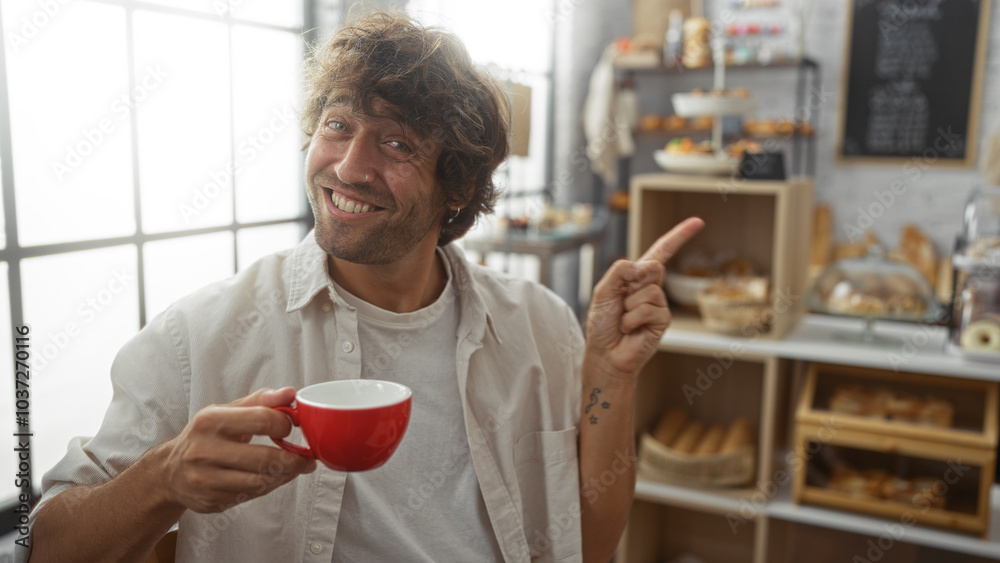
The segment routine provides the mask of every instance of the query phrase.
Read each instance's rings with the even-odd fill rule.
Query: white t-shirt
[[[406,385],[413,390],[411,417],[405,436],[391,459],[378,469],[347,475],[332,561],[338,563],[373,561],[499,561],[503,559],[487,513],[470,452],[456,373],[456,336],[459,320],[459,307],[447,257],[439,252],[447,271],[448,283],[436,302],[415,312],[398,314],[375,307],[335,286],[337,292],[357,313],[363,378],[388,380]]]

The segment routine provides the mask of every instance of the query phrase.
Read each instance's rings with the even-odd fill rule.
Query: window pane
[[[278,2],[271,0],[228,0],[232,16],[236,18],[286,27],[301,27],[303,20],[304,6],[301,0],[285,0]]]
[[[406,10],[425,25],[439,25],[452,31],[462,39],[474,60],[481,64],[492,63],[504,68],[543,72],[549,69],[553,18],[550,3],[533,0],[510,0],[503,2],[470,2],[466,0],[410,0]],[[516,30],[516,41],[511,41],[511,30]]]
[[[92,436],[98,429],[111,397],[109,370],[117,351],[138,329],[138,285],[136,281],[136,249],[132,244],[114,247],[27,259],[22,262],[22,278],[24,319],[32,327],[33,361],[32,391],[33,473],[39,477],[64,455],[68,441],[75,436]]]
[[[11,317],[9,304],[8,271],[8,262],[0,262],[0,376],[3,382],[12,382],[14,374],[12,351]],[[14,450],[16,439],[11,435],[15,432],[27,431],[27,428],[18,428],[14,420],[6,420],[0,427],[0,467],[9,468],[17,468],[17,459]],[[15,412],[14,391],[13,383],[5,383],[0,386],[0,412]],[[6,479],[0,482],[0,505],[7,505],[20,491],[20,487],[16,488],[14,479]],[[33,357],[37,351],[34,345],[38,342],[30,332],[29,351]],[[34,382],[28,377],[29,392],[34,390],[30,387]],[[29,361],[29,366],[33,363]]]
[[[236,183],[236,208],[238,221],[242,223],[296,217],[302,214],[304,188],[300,181],[300,139],[298,116],[301,82],[302,40],[295,34],[243,26],[233,26],[233,56],[234,110],[237,172]]]
[[[301,232],[301,226],[297,223],[290,223],[261,227],[241,229],[237,232],[238,266],[241,271],[260,258],[269,254],[293,247],[302,239]]]
[[[232,163],[230,125],[228,31],[225,24],[137,10],[134,21],[136,83],[148,88],[148,97],[137,108],[139,164],[143,228],[144,232],[159,232],[229,224],[232,220]]]
[[[231,276],[234,271],[233,232],[222,232],[147,243],[144,247],[146,318],[150,319],[164,310],[175,301],[212,282]]]
[[[177,8],[220,15],[225,12],[227,0],[145,0],[151,3]]]
[[[120,7],[90,2],[53,3],[59,11],[51,16],[35,0],[2,1],[7,37],[7,60],[14,173],[20,243],[25,246],[128,235],[135,231],[130,126],[128,104],[127,59],[124,10]],[[18,24],[24,17],[38,25],[35,34],[28,39]]]

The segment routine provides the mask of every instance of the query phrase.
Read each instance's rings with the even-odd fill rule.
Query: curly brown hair
[[[441,149],[436,165],[436,177],[443,189],[447,206],[461,206],[461,212],[450,223],[451,213],[445,213],[438,244],[442,246],[463,235],[481,214],[491,213],[499,192],[492,175],[508,154],[509,102],[500,84],[484,70],[473,63],[465,47],[455,35],[441,29],[422,26],[401,13],[376,12],[340,28],[329,39],[313,46],[305,64],[305,100],[301,121],[302,132],[311,140],[333,93],[363,113],[373,115],[372,103],[379,97],[395,107],[398,120],[421,136],[422,142],[436,143]]]

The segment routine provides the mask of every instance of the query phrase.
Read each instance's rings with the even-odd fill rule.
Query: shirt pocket
[[[524,515],[524,530],[533,562],[581,561],[581,538],[577,440],[578,431],[576,427],[564,430],[532,432],[519,437],[514,447],[514,458]]]

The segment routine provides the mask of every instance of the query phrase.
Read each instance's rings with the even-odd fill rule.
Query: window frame
[[[234,273],[240,269],[237,234],[239,230],[283,224],[299,224],[302,237],[313,227],[313,218],[304,188],[301,193],[301,214],[290,218],[242,223],[238,221],[236,211],[237,192],[233,191],[233,220],[226,225],[157,233],[144,233],[142,223],[142,204],[139,172],[137,112],[130,112],[133,203],[136,231],[133,235],[23,247],[19,244],[8,83],[3,15],[0,14],[0,84],[0,174],[6,242],[0,253],[0,261],[7,263],[12,337],[18,336],[14,328],[25,325],[22,297],[21,262],[26,259],[124,245],[133,245],[137,255],[137,269],[139,328],[147,325],[144,268],[144,246],[150,242],[228,231],[233,233],[233,255]],[[316,38],[316,14],[317,0],[302,0],[303,19],[301,27],[287,27],[233,17],[231,10],[219,15],[135,0],[89,0],[94,3],[124,7],[126,19],[126,46],[128,62],[128,84],[130,92],[136,85],[133,15],[136,10],[150,11],[209,21],[225,23],[231,55],[233,25],[239,25],[293,33],[303,42],[303,54],[308,54],[308,47]],[[0,535],[14,530],[17,520],[14,510],[20,502],[16,496],[0,499]],[[28,477],[31,487],[31,507],[41,498],[41,474],[29,468]],[[300,150],[297,181],[300,186],[304,183],[304,153]],[[232,60],[230,55],[230,83],[229,100],[233,101]],[[38,353],[37,335],[29,334],[32,338],[32,353]],[[230,121],[230,140],[234,142],[236,124]],[[0,344],[11,347],[13,359],[16,351],[14,338],[10,342]],[[4,478],[13,477],[13,468],[5,468]],[[14,432],[13,419],[2,422]],[[0,384],[13,385],[16,391],[16,384],[12,381]],[[30,427],[18,430],[30,434]],[[28,443],[31,448],[32,436],[27,436]]]

